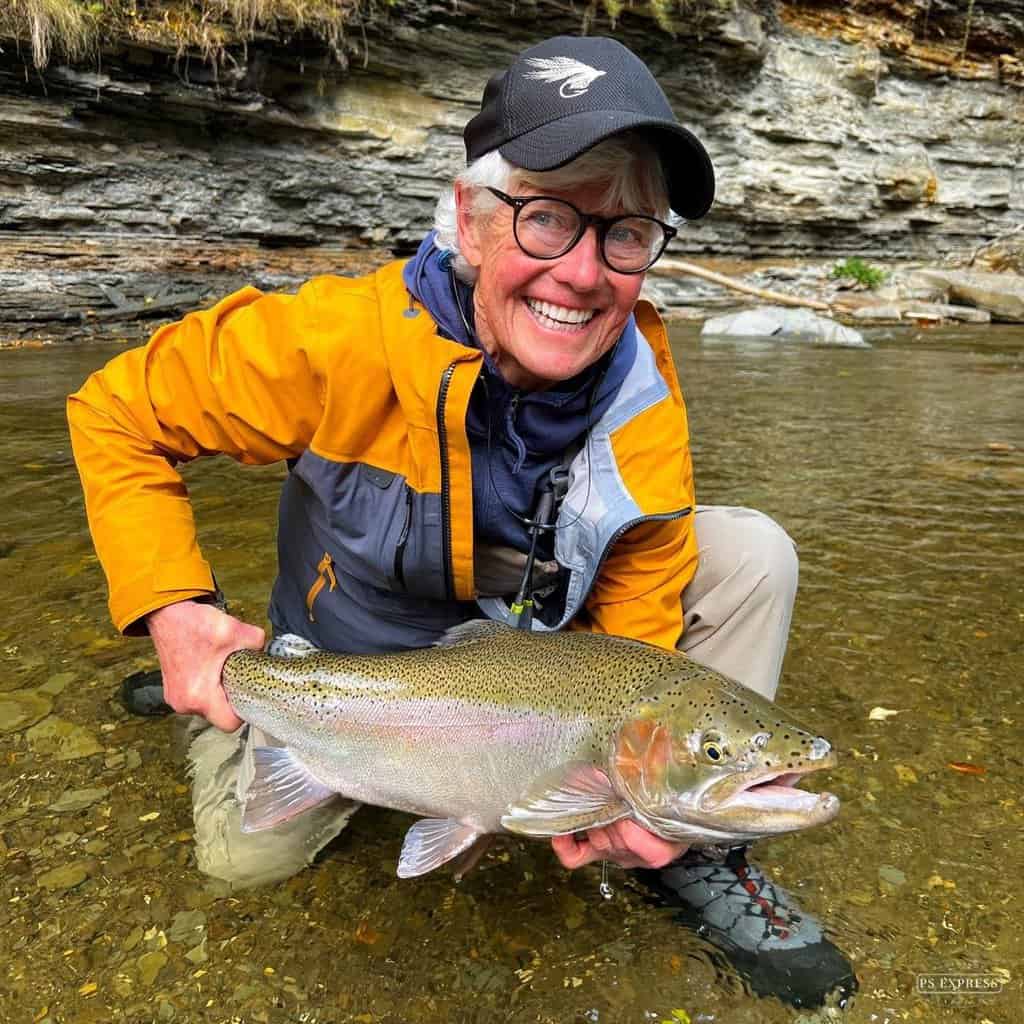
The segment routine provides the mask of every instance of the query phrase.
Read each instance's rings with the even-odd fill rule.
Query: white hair
[[[570,192],[588,185],[604,185],[605,189],[597,208],[586,212],[600,213],[624,210],[653,215],[675,226],[681,220],[670,211],[666,179],[656,149],[638,132],[627,132],[605,140],[564,166],[550,171],[530,171],[514,166],[496,150],[484,154],[458,174],[454,181],[474,189],[471,204],[471,216],[488,216],[502,203],[486,189],[491,187],[510,193],[523,186],[539,191]],[[437,247],[454,253],[454,269],[459,278],[472,284],[478,272],[462,257],[458,244],[457,214],[454,183],[441,194],[436,205],[434,225]]]

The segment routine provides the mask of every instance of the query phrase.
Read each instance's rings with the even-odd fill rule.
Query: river
[[[445,871],[402,883],[394,875],[406,815],[365,809],[315,867],[278,886],[233,894],[197,873],[191,851],[188,779],[175,751],[173,721],[130,718],[114,698],[121,678],[154,662],[146,641],[119,639],[106,616],[104,582],[90,544],[63,415],[63,397],[124,345],[112,343],[0,350],[0,581],[0,1020],[44,1022],[174,1021],[417,1024],[421,1022],[659,1022],[682,1010],[696,1024],[810,1022],[826,1017],[753,996],[703,941],[648,905],[613,868],[613,899],[601,899],[597,867],[566,873],[543,843],[509,842],[457,886]],[[1024,650],[1024,332],[1021,328],[876,332],[870,350],[767,344],[700,343],[695,327],[674,328],[674,349],[690,411],[700,501],[752,505],[778,518],[799,545],[801,584],[779,700],[834,741],[841,763],[823,783],[844,800],[839,821],[816,831],[758,844],[755,858],[815,915],[854,962],[862,988],[842,1018],[851,1022],[1016,1022],[1024,1019],[1019,967],[1024,931],[1014,886],[1024,872],[1022,774]],[[244,469],[220,458],[185,467],[204,547],[238,615],[261,624],[273,568],[274,512],[282,469]],[[968,975],[984,975],[987,995],[934,992]]]

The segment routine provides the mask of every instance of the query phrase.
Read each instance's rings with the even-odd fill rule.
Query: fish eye
[[[724,760],[727,756],[727,752],[720,736],[716,733],[709,733],[703,735],[701,747],[703,753],[706,758],[714,763],[718,763]]]
[[[714,762],[719,762],[724,756],[724,752],[720,745],[712,741],[706,741],[703,745],[703,752],[708,759]]]

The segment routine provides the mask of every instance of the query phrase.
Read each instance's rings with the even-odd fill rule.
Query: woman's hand
[[[262,649],[265,642],[264,630],[236,619],[210,604],[188,600],[166,606],[148,614],[146,620],[161,666],[165,702],[178,713],[201,715],[213,725],[225,731],[233,731],[242,724],[227,699],[221,681],[222,669],[227,656],[239,649]]]
[[[553,838],[552,846],[556,855],[565,868],[574,869],[595,861],[610,861],[624,868],[663,868],[688,850],[688,844],[670,842],[662,839],[628,819],[623,819],[607,826]]]

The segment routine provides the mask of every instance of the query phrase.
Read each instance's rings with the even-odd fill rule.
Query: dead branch
[[[845,304],[837,303],[829,304],[819,300],[803,298],[766,289],[757,288],[720,273],[712,271],[690,262],[676,259],[662,259],[652,269],[651,273],[667,275],[683,274],[701,278],[735,291],[751,295],[776,304],[815,309],[828,313],[837,312],[847,312],[848,308]]]

